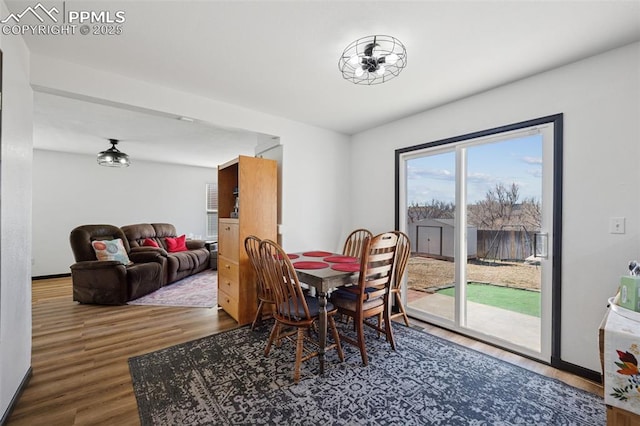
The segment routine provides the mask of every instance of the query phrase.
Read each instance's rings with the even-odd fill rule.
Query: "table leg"
[[[327,331],[327,311],[326,307],[327,303],[327,297],[326,293],[322,292],[318,292],[319,312],[319,324],[318,328],[319,344],[319,356],[318,354],[320,374],[324,374],[324,357],[326,345]]]

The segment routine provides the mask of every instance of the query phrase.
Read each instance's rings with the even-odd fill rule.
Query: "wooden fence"
[[[533,254],[533,243],[534,233],[521,230],[477,230],[477,257],[483,259],[514,260],[524,260]]]

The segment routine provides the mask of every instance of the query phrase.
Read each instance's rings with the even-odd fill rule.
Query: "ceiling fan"
[[[378,84],[389,80],[397,76],[406,65],[406,50],[403,44],[394,37],[381,35],[374,35],[359,39],[347,46],[340,59],[338,64],[344,78],[356,84]]]

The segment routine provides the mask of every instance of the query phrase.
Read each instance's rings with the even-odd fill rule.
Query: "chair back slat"
[[[373,234],[369,230],[365,229],[356,229],[348,236],[345,242],[343,249],[343,255],[348,256],[360,258],[362,254],[363,247],[367,238],[372,238]]]
[[[270,292],[265,282],[263,271],[260,265],[259,255],[259,246],[261,242],[261,239],[251,234],[250,236],[246,237],[244,243],[247,254],[251,264],[253,266],[256,276],[256,283],[258,291],[258,298],[261,299],[270,298]]]
[[[380,252],[381,249],[378,249],[378,251],[369,255],[369,263],[376,263],[385,262],[385,263],[394,257],[394,255],[395,255],[393,251],[389,252],[390,251]],[[389,247],[384,248],[388,250]]]
[[[392,263],[386,265],[380,266],[370,266],[368,270],[367,269],[367,274],[370,278],[366,281],[368,285],[371,285],[372,281],[382,279],[386,280],[390,280],[387,278],[390,274],[391,276]]]
[[[405,233],[398,231],[393,231],[398,238],[392,281],[391,294],[393,295],[392,300],[398,312],[391,314],[389,318],[390,320],[398,317],[402,317],[406,326],[410,326],[409,320],[403,303],[402,290],[402,285],[406,270],[407,265],[411,255],[411,247],[409,238]]]
[[[411,254],[411,250],[409,237],[405,233],[398,231],[394,231],[394,233],[398,238],[395,264],[393,274],[393,288],[397,289],[401,286],[403,277]]]
[[[274,315],[278,319],[285,321],[312,321],[302,288],[298,279],[297,274],[289,258],[281,247],[276,243],[270,240],[263,240],[260,244],[260,264],[264,272],[264,277],[268,287],[272,290],[276,307]]]
[[[387,293],[391,284],[393,265],[394,265],[397,236],[393,233],[384,233],[371,238],[367,237],[363,250],[361,261],[360,274],[357,285],[359,290],[361,301],[373,297],[370,289],[368,294],[366,289],[374,287],[381,291],[381,295]]]

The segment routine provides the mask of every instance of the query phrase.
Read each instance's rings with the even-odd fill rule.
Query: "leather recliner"
[[[156,252],[148,252],[132,253],[126,237],[121,229],[112,225],[102,224],[80,225],[70,232],[70,243],[76,263],[70,266],[71,271],[73,290],[73,300],[81,303],[94,304],[120,305],[148,294],[162,287],[165,257]],[[121,239],[131,263],[127,265],[115,260],[98,260],[92,242],[98,240],[113,240],[117,238]]]
[[[157,252],[162,254],[166,258],[166,262],[164,266],[163,285],[167,285],[186,277],[202,271],[210,267],[210,251],[205,246],[205,242],[201,240],[186,240],[187,251],[169,252],[165,238],[177,238],[177,232],[174,225],[167,223],[141,223],[123,226],[121,228],[127,239],[132,253],[153,252]],[[159,247],[150,247],[142,245],[146,239],[152,239]]]

